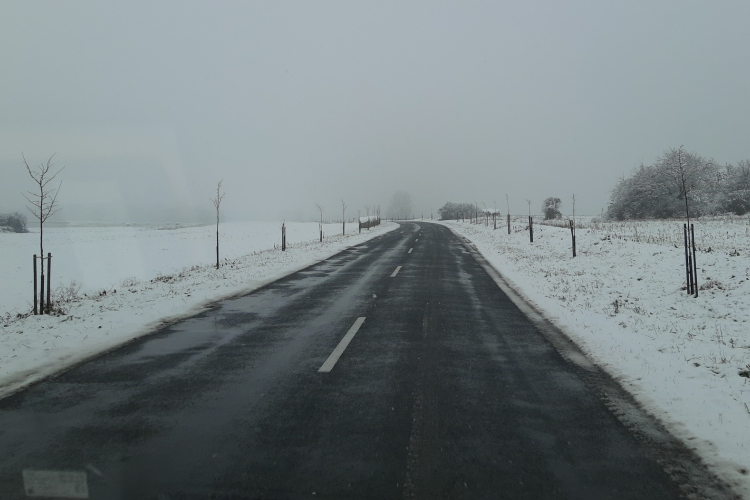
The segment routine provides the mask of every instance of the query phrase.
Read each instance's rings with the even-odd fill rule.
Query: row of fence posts
[[[380,219],[376,218],[375,220],[369,220],[363,224],[360,220],[359,223],[359,234],[363,228],[369,229],[371,227],[376,226],[380,224]],[[282,223],[281,230],[281,250],[285,251],[287,246],[286,243],[286,228],[285,223]],[[320,240],[322,243],[323,237],[322,225],[319,225],[320,235]],[[36,296],[36,266],[34,271],[35,275],[35,298]],[[35,312],[36,310],[36,297],[35,299]],[[36,261],[36,254],[34,257]]]
[[[381,221],[379,217],[376,216],[375,219],[369,219],[364,223],[362,223],[360,219],[359,224],[359,233],[361,233],[362,228],[364,228],[368,229],[371,227],[379,225]]]
[[[577,257],[576,244],[576,236],[575,232],[576,228],[573,220],[568,220],[571,233],[572,245],[572,251],[573,257]],[[529,233],[530,241],[532,244],[534,240],[533,231],[533,216],[529,215],[528,217],[529,225]],[[507,226],[508,234],[511,234],[511,218],[510,214],[507,214]],[[493,229],[497,229],[497,214],[493,213]],[[478,223],[478,213],[475,213],[475,219],[470,219],[470,223]],[[686,259],[688,254],[687,245],[687,235],[686,238]],[[466,221],[462,212],[461,217],[462,222]],[[488,220],[487,218],[484,225],[488,226]],[[488,217],[488,213],[484,214]],[[694,254],[694,248],[693,250],[693,256]],[[690,277],[690,270],[689,275]]]
[[[51,253],[47,253],[47,257],[37,257],[36,253],[33,256],[33,270],[34,308],[34,315],[43,314],[45,313],[49,314],[51,309]],[[45,287],[44,264],[45,259],[47,262],[46,290],[46,304],[45,301]],[[37,260],[40,260],[41,276],[41,280],[38,279],[37,266]],[[38,295],[38,283],[41,289]]]
[[[687,224],[683,224],[685,256],[686,284],[686,291],[688,295],[692,295],[697,298],[699,293],[699,288],[697,278],[697,270],[696,251],[694,229],[694,224]],[[577,255],[576,240],[576,227],[573,220],[568,221],[571,233],[572,247],[572,255],[575,259]],[[530,242],[533,243],[533,217],[529,215],[529,232]],[[507,226],[508,234],[511,234],[511,216],[507,213]],[[497,229],[497,214],[493,212],[493,229]],[[478,223],[478,213],[475,213],[473,221],[470,216],[470,223]],[[465,214],[461,212],[461,221],[465,223]]]
[[[683,224],[685,253],[686,279],[686,290],[688,295],[694,295],[697,299],[698,295],[697,270],[697,265],[695,251],[694,224],[691,223],[688,231],[688,224]]]

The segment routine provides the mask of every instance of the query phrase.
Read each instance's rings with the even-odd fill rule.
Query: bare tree
[[[347,205],[345,204],[343,199],[341,199],[342,209],[342,236],[345,236],[345,211],[347,207]]]
[[[672,182],[668,189],[671,194],[676,194],[678,199],[684,199],[685,203],[685,213],[688,226],[690,228],[690,216],[689,201],[693,192],[701,190],[710,183],[712,162],[707,161],[695,154],[685,154],[683,145],[676,150],[673,149],[664,154],[661,160],[665,165],[667,173],[671,178]]]
[[[365,208],[367,215],[367,228],[369,231],[370,227],[370,210],[371,206],[370,205],[366,205]]]
[[[684,198],[685,204],[686,223],[684,227],[684,236],[686,259],[686,289],[688,294],[694,293],[694,297],[698,297],[699,290],[697,280],[697,273],[696,252],[694,240],[694,230],[690,222],[689,199],[692,192],[699,190],[709,183],[710,163],[695,155],[685,155],[682,144],[676,152],[677,157],[675,162],[675,151],[670,151],[664,156],[668,159],[671,154],[671,161],[667,160],[668,171],[677,185],[678,198]]]
[[[52,174],[53,165],[52,160],[56,153],[49,158],[46,164],[41,164],[35,169],[31,169],[22,152],[23,162],[30,176],[38,186],[38,193],[29,191],[28,194],[22,194],[31,205],[26,207],[39,222],[40,226],[40,251],[41,273],[41,281],[40,302],[42,313],[44,312],[45,279],[44,272],[43,230],[44,223],[53,215],[59,211],[56,204],[56,200],[61,184],[61,180],[56,189],[48,186],[65,167]],[[47,303],[47,311],[49,312],[50,303]]]
[[[317,203],[315,205],[320,214],[319,233],[320,231],[320,242],[324,241],[323,240],[322,221],[323,223],[323,213],[324,207]]]
[[[226,192],[220,192],[223,180],[218,182],[216,190],[216,197],[211,200],[215,206],[216,212],[216,267],[218,270],[220,266],[219,253],[219,232],[220,210],[220,206],[221,202],[225,196]]]

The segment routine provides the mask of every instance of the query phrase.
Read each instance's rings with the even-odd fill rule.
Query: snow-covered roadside
[[[386,222],[362,233],[326,237],[323,243],[312,241],[291,244],[285,253],[274,249],[261,251],[224,260],[220,269],[211,264],[191,266],[170,274],[161,274],[144,279],[129,278],[94,292],[79,293],[79,297],[61,305],[67,314],[60,316],[34,316],[20,317],[8,314],[0,318],[0,398],[76,363],[148,333],[163,323],[195,314],[217,300],[250,291],[333,255],[349,247],[363,242],[397,228],[397,224]]]
[[[695,223],[704,242],[698,255],[699,283],[705,285],[697,299],[687,296],[684,290],[684,249],[675,243],[681,240],[680,222],[635,223],[631,225],[586,223],[587,228],[576,231],[578,256],[573,259],[569,229],[534,224],[534,244],[530,243],[522,220],[514,221],[515,231],[509,235],[506,226],[498,229],[458,222],[441,222],[471,241],[481,253],[523,297],[555,323],[596,362],[614,376],[651,412],[742,494],[750,499],[750,373],[750,222],[747,218],[731,221],[718,220]]]

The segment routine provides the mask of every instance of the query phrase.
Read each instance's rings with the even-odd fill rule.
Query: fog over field
[[[507,192],[513,213],[525,214],[529,198],[535,214],[546,196],[560,197],[566,214],[574,192],[579,213],[597,214],[606,207],[610,188],[641,161],[649,163],[668,148],[683,146],[722,163],[747,159],[747,118],[750,114],[750,60],[747,56],[746,26],[750,4],[738,1],[590,2],[248,2],[5,2],[0,11],[0,213],[24,209],[21,192],[34,187],[23,167],[21,152],[35,166],[56,152],[55,165],[65,166],[58,219],[149,222],[211,220],[216,183],[223,178],[227,196],[221,209],[228,220],[310,220],[316,216],[315,202],[324,206],[326,218],[341,216],[340,198],[349,204],[349,217],[368,204],[386,207],[396,190],[410,192],[416,216],[434,211],[448,201],[504,206]]]

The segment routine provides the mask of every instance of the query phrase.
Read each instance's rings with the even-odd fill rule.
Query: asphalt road
[[[0,401],[0,499],[13,499],[68,489],[68,496],[84,481],[92,499],[362,499],[681,498],[732,497],[689,453],[639,410],[619,387],[604,374],[561,355],[560,346],[508,298],[472,250],[442,225],[405,222],[400,228],[241,298],[224,301],[205,313],[173,325]],[[37,471],[68,471],[58,475]]]

